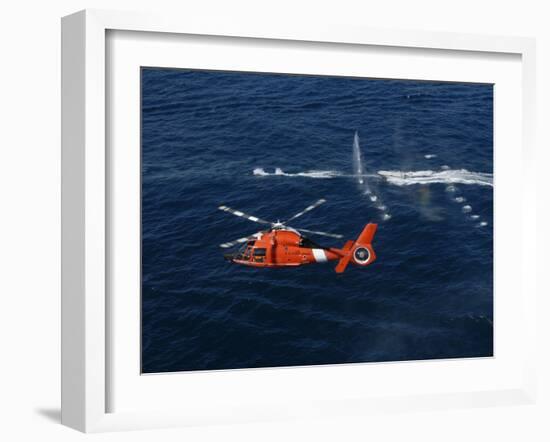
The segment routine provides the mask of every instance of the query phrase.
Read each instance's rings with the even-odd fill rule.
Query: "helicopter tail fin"
[[[345,244],[343,248],[342,249],[341,248],[342,252],[346,252],[350,251],[353,246],[354,242],[353,240],[348,240]]]
[[[376,260],[376,255],[371,244],[377,229],[377,224],[369,223],[365,227],[355,242],[348,241],[341,250],[346,253],[339,261],[335,269],[336,273],[343,273],[350,261],[355,264],[361,266],[367,266]]]

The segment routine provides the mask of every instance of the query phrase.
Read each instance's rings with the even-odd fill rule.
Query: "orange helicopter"
[[[229,242],[221,244],[221,248],[231,248],[242,243],[241,248],[235,252],[223,256],[232,263],[254,267],[268,267],[272,268],[291,267],[315,263],[321,263],[338,260],[335,272],[342,273],[350,262],[360,266],[366,266],[376,261],[376,256],[371,244],[378,225],[371,223],[366,225],[361,233],[355,241],[350,240],[346,242],[342,248],[324,247],[317,244],[301,234],[301,232],[335,238],[342,238],[342,235],[291,227],[286,224],[325,203],[326,199],[321,199],[284,222],[271,222],[222,205],[218,209],[260,224],[270,225],[269,229]]]

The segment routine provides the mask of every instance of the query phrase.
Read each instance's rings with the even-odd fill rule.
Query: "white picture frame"
[[[380,409],[389,411],[493,405],[533,402],[536,390],[534,338],[526,341],[522,364],[522,383],[513,387],[457,393],[439,393],[352,398],[332,396],[306,402],[292,401],[254,408],[249,402],[226,416],[201,410],[190,417],[184,406],[180,411],[109,411],[108,398],[111,386],[108,374],[112,358],[107,337],[111,316],[108,299],[108,244],[112,239],[107,224],[112,201],[109,195],[106,121],[108,86],[106,76],[107,52],[106,35],[112,31],[135,31],[160,33],[164,35],[194,35],[259,39],[290,42],[335,43],[342,45],[365,45],[386,48],[423,49],[472,52],[481,57],[487,53],[514,54],[521,57],[521,152],[523,183],[520,193],[522,208],[521,224],[514,234],[517,243],[521,273],[521,299],[523,315],[515,322],[524,329],[525,336],[533,336],[535,332],[536,301],[535,272],[535,209],[534,158],[535,42],[527,38],[349,28],[327,24],[309,24],[298,28],[291,25],[232,21],[221,23],[195,17],[170,17],[121,12],[86,10],[63,18],[62,25],[62,350],[62,423],[84,432],[190,425],[198,423],[236,422],[306,416],[367,413]],[[332,366],[336,373],[347,368]],[[230,376],[246,376],[242,370]]]

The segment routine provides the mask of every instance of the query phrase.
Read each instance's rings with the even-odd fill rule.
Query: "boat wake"
[[[447,184],[461,184],[472,185],[493,186],[493,175],[488,173],[475,172],[471,172],[465,169],[459,169],[455,170],[449,169],[445,169],[440,171],[427,170],[417,171],[378,171],[378,174],[385,178],[388,183],[400,186],[406,186],[420,184],[442,183]]]
[[[280,168],[275,168],[273,172],[268,172],[263,168],[255,168],[253,171],[253,175],[258,176],[275,176],[296,177],[300,177],[318,179],[328,179],[340,177],[352,177],[356,175],[344,174],[338,171],[330,170],[313,170],[301,172],[292,173],[288,173],[284,171]],[[360,176],[366,176],[365,174]],[[370,176],[376,176],[375,174]]]
[[[280,168],[275,168],[273,172],[269,172],[262,168],[255,168],[252,175],[259,176],[274,176],[299,177],[317,179],[329,179],[341,177],[347,177],[356,178],[359,184],[366,184],[364,178],[374,178],[383,179],[389,183],[400,186],[406,186],[420,184],[430,184],[434,183],[453,184],[479,185],[484,186],[493,186],[493,175],[489,173],[476,172],[472,172],[465,169],[447,169],[443,168],[439,171],[428,170],[412,171],[401,171],[397,170],[389,171],[381,170],[376,174],[368,174],[364,173],[356,174],[347,174],[334,170],[312,170],[292,173],[286,172]]]

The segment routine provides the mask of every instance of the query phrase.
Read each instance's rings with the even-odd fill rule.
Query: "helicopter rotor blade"
[[[316,208],[322,204],[326,202],[326,200],[324,199],[320,199],[300,212],[296,214],[283,223],[284,224],[285,224],[299,217]]]
[[[302,232],[313,234],[317,235],[330,237],[339,239],[343,238],[343,235],[330,233],[325,232],[308,230],[308,229],[295,228],[295,230]]]
[[[257,232],[257,233],[228,242],[218,245],[222,248],[230,248],[236,245],[241,244],[253,239],[254,238],[258,238],[261,232]]]
[[[219,209],[226,212],[230,213],[236,216],[244,218],[257,223],[269,225],[271,225],[274,223],[259,218],[254,216],[249,215],[241,211],[236,210],[231,208],[224,205],[222,205],[217,208]]]

